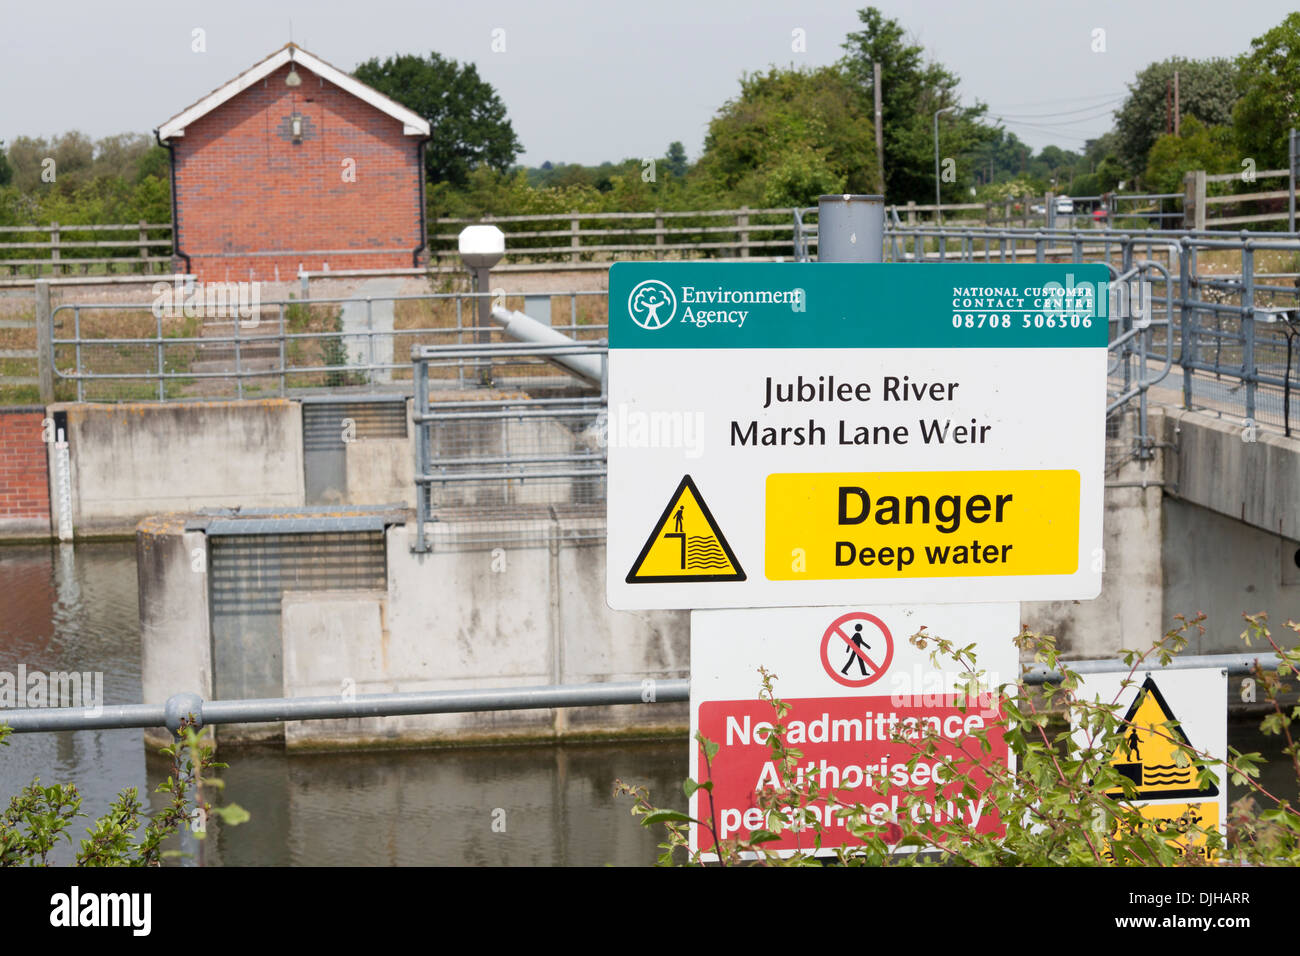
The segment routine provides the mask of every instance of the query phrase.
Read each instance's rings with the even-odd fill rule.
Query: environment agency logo
[[[643,281],[634,287],[629,297],[628,308],[632,319],[641,328],[652,331],[662,328],[671,322],[675,314],[677,303],[676,297],[672,289],[664,282],[652,279]]]

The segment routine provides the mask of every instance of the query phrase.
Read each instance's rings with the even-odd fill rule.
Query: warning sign
[[[876,682],[884,675],[893,658],[893,638],[888,628],[880,618],[867,612],[855,611],[840,616],[830,623],[823,635],[821,643],[821,660],[826,672],[835,682],[848,687],[864,687]]]
[[[1187,752],[1195,749],[1181,726],[1168,726],[1177,720],[1152,676],[1148,676],[1125,716],[1122,740],[1118,741],[1109,762],[1120,774],[1129,778],[1137,788],[1137,799],[1158,799],[1180,797],[1215,797],[1220,790],[1212,783],[1202,787],[1199,781],[1205,767]],[[1175,754],[1180,751],[1185,755],[1181,766]],[[1120,787],[1108,792],[1117,796],[1123,792]]]
[[[1154,804],[1139,806],[1139,811],[1146,824],[1138,829],[1160,835],[1183,856],[1207,858],[1212,855],[1208,848],[1208,833],[1220,828],[1219,804],[1213,801],[1193,803]],[[1114,859],[1113,849],[1107,848],[1106,857]],[[1118,821],[1115,836],[1119,835],[1121,825]]]
[[[626,577],[626,583],[639,583],[745,581],[745,573],[690,475],[685,475],[677,487]]]
[[[691,847],[709,855],[715,840],[744,840],[780,820],[791,821],[790,808],[770,799],[783,785],[783,775],[797,783],[815,775],[824,796],[802,807],[816,815],[823,829],[822,856],[834,853],[833,847],[863,845],[846,818],[850,808],[859,807],[877,834],[866,839],[891,841],[909,817],[913,825],[960,823],[982,833],[996,833],[1003,824],[987,792],[994,767],[1012,766],[1013,756],[997,725],[1003,703],[996,690],[1020,671],[1013,637],[1019,630],[1019,608],[1011,604],[830,607],[695,611],[691,616],[691,729],[719,747],[708,760],[699,746],[691,746],[691,779],[713,787],[690,796],[691,815],[699,821],[711,816],[713,828],[690,826]],[[906,639],[921,630],[970,646],[984,677],[973,690],[964,682],[970,674],[955,664],[945,669],[930,658],[931,651]],[[778,723],[785,729],[785,742],[801,755],[795,767],[775,764],[766,734]],[[783,826],[781,836],[764,847],[785,854],[810,847],[811,833]],[[773,692],[790,708],[778,718],[771,702],[759,699],[761,667],[777,675]],[[968,771],[970,786],[947,773],[950,767]]]
[[[1100,263],[951,263],[923,271],[904,263],[777,263],[619,262],[609,270],[606,598],[613,609],[703,609],[1084,600],[1098,596],[1102,579],[1110,274]],[[676,502],[654,528],[666,495],[686,474],[709,496],[713,528],[689,503],[675,531]]]
[[[1202,781],[1207,769],[1217,774],[1227,755],[1227,672],[1217,667],[1147,672],[1141,684],[1124,685],[1127,673],[1086,674],[1079,696],[1114,708],[1114,714],[1125,721],[1107,756],[1109,765],[1133,782],[1137,794],[1129,799],[1118,786],[1107,793],[1118,802],[1136,807],[1146,822],[1141,829],[1159,835],[1184,855],[1201,856],[1209,853],[1207,832],[1226,831],[1226,788],[1222,775]],[[1079,746],[1095,746],[1085,729],[1076,725],[1074,733]]]

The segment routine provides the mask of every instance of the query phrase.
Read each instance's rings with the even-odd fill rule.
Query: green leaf
[[[229,804],[221,807],[212,807],[211,812],[222,820],[225,825],[235,826],[248,821],[251,817],[248,811],[236,804]]]
[[[679,811],[667,809],[653,811],[645,815],[641,820],[642,826],[649,826],[658,823],[683,822],[698,822],[688,815]]]

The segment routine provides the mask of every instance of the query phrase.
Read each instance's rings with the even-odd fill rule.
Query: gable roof
[[[300,65],[402,123],[404,135],[429,136],[431,126],[424,118],[291,42],[261,61],[162,124],[156,132],[160,142],[184,135],[186,127],[291,61]]]

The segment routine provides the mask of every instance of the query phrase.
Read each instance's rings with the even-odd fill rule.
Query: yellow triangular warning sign
[[[690,476],[686,475],[679,484],[626,577],[626,583],[651,583],[745,581],[746,575]]]
[[[1192,745],[1180,726],[1172,729],[1164,726],[1167,722],[1176,720],[1154,680],[1148,675],[1124,718],[1125,722],[1109,762],[1118,772],[1132,780],[1137,788],[1136,798],[1153,799],[1183,797],[1213,797],[1219,794],[1217,785],[1200,786],[1199,779],[1204,767],[1191,754],[1186,754],[1190,761],[1181,766],[1175,756],[1180,744],[1190,749]],[[1120,796],[1123,790],[1116,788],[1107,793],[1112,796]]]

